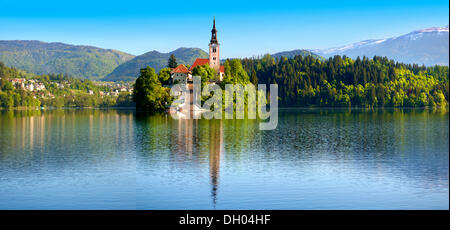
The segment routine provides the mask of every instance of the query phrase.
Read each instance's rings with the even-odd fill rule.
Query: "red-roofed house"
[[[173,81],[174,83],[176,79],[177,80],[182,83],[187,83],[188,80],[192,80],[191,71],[187,69],[186,65],[180,64],[170,72],[171,74],[172,83]]]
[[[192,66],[191,66],[189,70],[191,70],[191,71],[197,66],[206,65],[204,64],[209,64],[209,59],[197,58],[194,62]]]

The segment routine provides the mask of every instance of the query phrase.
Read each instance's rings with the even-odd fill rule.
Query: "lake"
[[[0,111],[0,209],[449,209],[449,112],[420,109],[347,109],[283,109],[279,111],[278,128],[270,131],[260,131],[258,120],[175,120],[165,114],[149,114],[123,110],[77,109],[36,111]]]

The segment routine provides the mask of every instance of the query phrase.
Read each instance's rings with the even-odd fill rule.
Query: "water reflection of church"
[[[172,152],[178,154],[184,154],[189,156],[196,155],[200,155],[208,153],[207,157],[209,162],[209,175],[211,182],[211,194],[215,208],[216,203],[219,183],[220,165],[221,156],[223,152],[223,127],[222,120],[214,120],[180,119],[175,122],[178,122],[178,131],[176,141],[172,146]]]

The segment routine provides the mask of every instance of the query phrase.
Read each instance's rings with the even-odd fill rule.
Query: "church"
[[[217,38],[217,30],[215,24],[215,18],[213,21],[213,27],[211,31],[212,35],[211,34],[211,39],[209,45],[209,59],[203,58],[197,58],[194,62],[189,69],[184,65],[182,64],[179,65],[171,71],[171,75],[172,81],[178,80],[181,83],[185,83],[192,82],[192,71],[196,66],[208,64],[208,65],[215,70],[219,77],[219,81],[223,81],[224,70],[224,66],[220,64],[220,45]]]

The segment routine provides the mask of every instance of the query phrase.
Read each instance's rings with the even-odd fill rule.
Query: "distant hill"
[[[307,50],[299,49],[297,50],[296,50],[280,52],[273,54],[270,56],[277,57],[282,57],[292,58],[298,55],[305,56],[311,56],[318,59],[322,60],[324,59],[323,57],[312,52]]]
[[[8,66],[17,68],[32,72],[36,74],[61,73],[66,73],[74,77],[87,78],[100,78],[105,76],[115,69],[119,65],[133,58],[135,56],[117,50],[97,48],[98,47],[72,45],[61,43],[49,43],[38,41],[14,40],[0,41],[0,61]]]
[[[136,57],[124,63],[119,66],[112,72],[104,78],[105,81],[134,80],[139,76],[139,70],[144,67],[149,66],[153,68],[157,71],[167,66],[167,61],[171,54],[175,55],[178,64],[187,64],[192,65],[196,58],[208,58],[209,56],[206,52],[198,48],[180,48],[168,53],[161,53],[157,51],[151,51]]]
[[[345,55],[352,58],[365,56],[371,58],[374,56],[385,56],[398,62],[422,64],[429,66],[434,65],[449,65],[449,26],[444,27],[436,27],[414,31],[410,33],[401,36],[384,39],[375,39],[367,40],[339,47],[327,49],[311,50],[313,52],[325,57],[330,57],[336,55]]]

